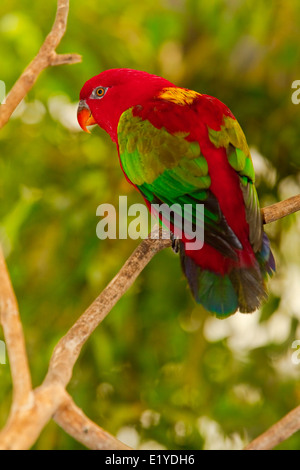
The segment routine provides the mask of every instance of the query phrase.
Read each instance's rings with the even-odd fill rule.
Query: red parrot
[[[204,244],[201,249],[191,250],[184,235],[179,242],[181,265],[195,300],[219,318],[224,318],[238,311],[245,313],[255,311],[266,297],[266,278],[275,271],[275,264],[267,236],[264,232],[258,198],[254,183],[255,178],[251,157],[244,133],[230,110],[216,98],[177,86],[165,79],[145,72],[128,69],[111,69],[103,72],[87,81],[81,90],[78,111],[78,121],[83,130],[88,131],[87,126],[97,124],[108,133],[117,146],[121,166],[126,178],[141,193],[149,209],[152,204],[177,205],[181,207],[189,203],[193,209],[198,204],[204,204]],[[188,217],[195,223],[193,212]]]

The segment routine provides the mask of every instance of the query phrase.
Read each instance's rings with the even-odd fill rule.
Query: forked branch
[[[13,112],[22,100],[31,89],[35,83],[40,73],[49,66],[54,66],[64,64],[72,64],[81,62],[81,56],[77,54],[57,54],[56,49],[65,33],[66,29],[69,9],[69,0],[58,0],[56,16],[53,26],[36,56],[26,68],[12,88],[7,97],[5,103],[0,106],[0,129],[7,123]]]

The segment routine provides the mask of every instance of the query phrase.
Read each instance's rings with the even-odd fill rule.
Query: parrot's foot
[[[179,252],[180,244],[180,240],[179,238],[174,236],[175,235],[171,233],[172,248],[175,253],[178,253]]]

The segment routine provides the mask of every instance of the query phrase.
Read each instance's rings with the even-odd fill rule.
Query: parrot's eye
[[[103,87],[98,87],[95,91],[96,95],[99,97],[103,97],[106,91],[107,90]]]

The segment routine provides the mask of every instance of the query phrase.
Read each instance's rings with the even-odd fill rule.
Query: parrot
[[[80,92],[77,115],[78,123],[84,131],[89,132],[88,127],[96,124],[109,134],[112,141],[116,144],[120,165],[127,181],[140,192],[149,210],[153,204],[181,208],[188,204],[193,209],[186,214],[173,214],[170,231],[175,233],[176,219],[185,217],[189,218],[192,226],[196,223],[194,209],[198,203],[203,205],[204,233],[204,242],[200,249],[191,249],[187,236],[172,239],[174,251],[179,251],[182,270],[195,301],[218,318],[225,318],[237,312],[248,313],[256,311],[267,298],[267,280],[275,271],[275,262],[268,238],[263,229],[263,221],[256,189],[253,163],[245,136],[238,122],[228,107],[215,97],[178,86],[162,77],[142,71],[125,68],[116,68],[102,72],[85,82]],[[163,222],[163,213],[159,216]]]

